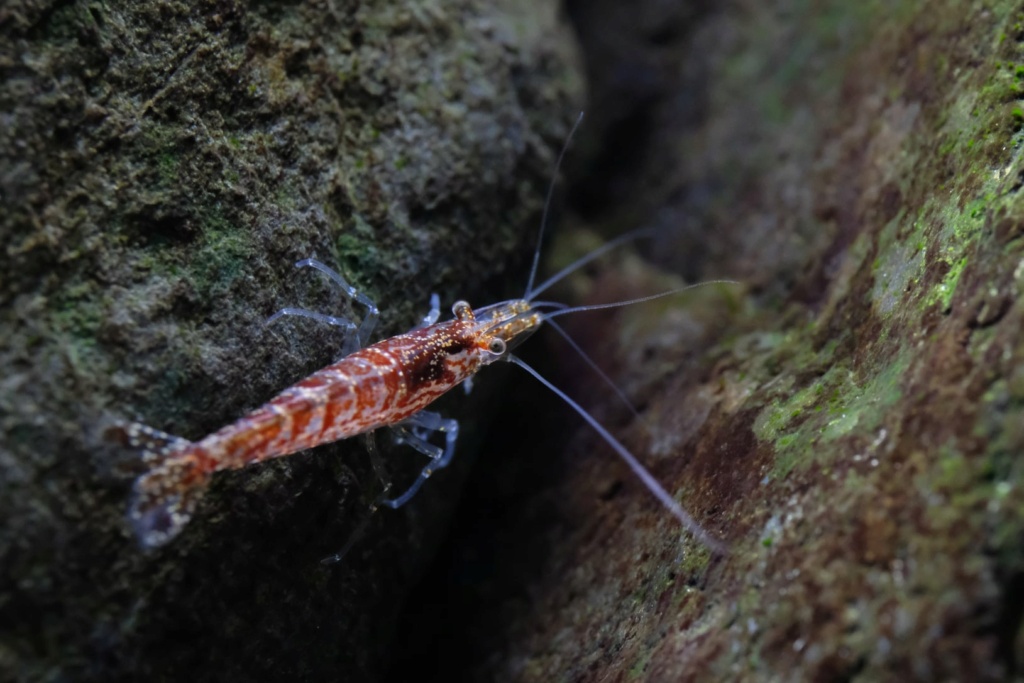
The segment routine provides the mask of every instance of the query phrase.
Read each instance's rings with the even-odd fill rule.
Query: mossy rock
[[[357,317],[338,290],[293,263],[312,255],[339,269],[383,308],[382,336],[410,328],[427,310],[430,292],[483,304],[521,285],[555,154],[578,107],[571,40],[553,12],[530,3],[352,3],[162,2],[14,2],[0,10],[0,234],[4,235],[0,289],[4,388],[0,393],[0,614],[0,678],[7,680],[137,680],[378,679],[385,664],[396,612],[435,548],[464,472],[457,466],[403,511],[375,519],[364,540],[341,565],[320,565],[352,535],[377,487],[358,443],[341,444],[217,478],[196,517],[175,542],[147,554],[137,546],[124,517],[136,461],[99,438],[106,421],[133,418],[192,440],[228,423],[339,354],[338,332],[304,321],[263,324],[276,309],[292,305]],[[445,406],[469,422],[458,462],[471,460],[474,410],[464,401]],[[412,458],[394,465],[398,473],[423,466]]]

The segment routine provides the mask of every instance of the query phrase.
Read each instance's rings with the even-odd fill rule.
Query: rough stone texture
[[[686,535],[588,428],[581,427],[560,458],[552,455],[572,414],[540,399],[513,399],[501,428],[514,435],[531,419],[531,434],[489,454],[495,468],[470,487],[482,493],[460,513],[460,536],[443,555],[455,561],[435,569],[406,633],[436,628],[426,650],[451,665],[450,677],[478,681],[987,681],[1020,677],[1024,644],[1018,632],[1024,605],[1024,194],[1024,5],[1013,2],[824,2],[620,3],[572,3],[592,80],[594,140],[584,143],[575,197],[581,212],[604,235],[642,224],[661,228],[646,262],[627,257],[606,272],[590,269],[567,290],[579,301],[605,301],[657,290],[685,278],[736,277],[742,287],[700,289],[670,301],[581,317],[570,328],[624,389],[641,414],[635,418],[553,342],[539,363],[587,403],[707,528],[731,546],[727,557],[713,557]],[[582,254],[581,237],[566,237],[557,252]]]
[[[173,544],[146,555],[134,544],[124,519],[134,460],[102,444],[96,433],[105,420],[126,416],[192,439],[221,426],[337,355],[338,333],[299,319],[268,328],[264,318],[284,305],[334,312],[349,310],[340,293],[311,272],[295,272],[293,262],[312,254],[338,267],[384,308],[383,335],[409,327],[425,312],[430,291],[483,303],[498,296],[507,272],[520,278],[556,148],[577,105],[570,37],[546,3],[451,0],[444,2],[105,2],[7,1],[0,12],[0,366],[0,680],[375,680],[382,670],[396,611],[435,546],[460,474],[443,477],[405,511],[376,519],[365,543],[339,567],[318,564],[348,538],[374,489],[358,444],[344,444],[217,478],[196,519]]]

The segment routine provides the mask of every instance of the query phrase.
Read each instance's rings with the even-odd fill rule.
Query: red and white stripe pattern
[[[428,406],[439,397],[475,374],[483,366],[504,357],[506,348],[536,330],[544,319],[525,301],[519,300],[488,307],[479,319],[465,302],[455,304],[456,318],[393,337],[361,349],[301,380],[246,416],[194,443],[139,425],[127,425],[124,430],[128,443],[144,451],[144,459],[154,467],[136,481],[135,496],[129,516],[144,546],[156,546],[169,541],[189,520],[213,472],[234,469],[399,423]]]

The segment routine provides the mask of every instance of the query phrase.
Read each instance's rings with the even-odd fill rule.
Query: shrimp
[[[539,293],[575,269],[635,235],[628,235],[605,245],[523,297],[475,309],[463,300],[453,304],[453,320],[431,323],[438,315],[436,307],[414,330],[367,346],[308,376],[242,418],[194,443],[134,422],[120,427],[129,445],[142,451],[144,460],[152,469],[136,480],[129,518],[143,547],[160,546],[175,537],[190,520],[211,476],[218,471],[236,469],[389,426],[398,427],[401,439],[431,458],[405,494],[378,502],[396,509],[409,500],[435,471],[449,465],[454,453],[459,423],[424,409],[445,393],[473,377],[482,367],[505,360],[521,367],[562,398],[596,430],[664,506],[700,541],[715,552],[725,552],[722,543],[709,535],[630,452],[574,400],[510,352],[552,318],[569,313],[637,303],[682,291],[676,290],[624,302],[542,311],[539,307],[555,305],[532,302]],[[296,265],[315,267],[343,283],[342,277],[317,261],[306,259]],[[434,430],[447,436],[444,450],[428,442],[425,436]],[[301,309],[283,309],[271,319],[290,314],[319,317]],[[335,324],[352,325],[343,319],[330,319]],[[356,336],[362,338],[368,331],[361,328]]]
[[[378,504],[397,508],[409,501],[432,474],[451,463],[458,434],[458,422],[425,409],[449,390],[471,379],[484,367],[503,360],[521,367],[562,398],[598,432],[658,500],[697,539],[715,553],[725,553],[725,545],[705,531],[639,461],[587,411],[511,351],[554,317],[576,312],[628,305],[672,294],[691,287],[731,281],[717,280],[627,301],[576,307],[534,301],[538,295],[567,275],[619,245],[645,233],[637,230],[605,244],[537,286],[533,286],[539,260],[540,238],[524,297],[474,309],[464,300],[452,305],[453,319],[440,323],[437,296],[433,296],[431,312],[411,331],[366,346],[378,316],[377,307],[328,266],[309,258],[295,265],[314,268],[326,274],[353,299],[368,308],[361,324],[301,309],[284,308],[268,320],[296,314],[348,329],[345,357],[298,382],[239,420],[193,443],[137,423],[117,424],[116,431],[128,445],[141,451],[149,470],[135,481],[128,517],[143,548],[161,546],[177,536],[191,519],[213,473],[235,469],[386,427],[398,429],[399,440],[416,448],[430,459],[409,488],[397,497],[386,499],[388,485]],[[445,434],[444,449],[427,440],[432,432]],[[541,237],[551,196],[549,192],[541,225]]]
[[[288,388],[246,416],[194,443],[135,423],[120,427],[129,445],[143,451],[143,460],[153,468],[136,481],[129,517],[143,547],[162,545],[176,536],[190,519],[211,475],[222,470],[235,469],[368,432],[384,426],[400,425],[407,430],[402,438],[432,458],[407,493],[382,503],[397,508],[411,498],[434,470],[447,466],[453,454],[458,428],[456,420],[446,420],[423,410],[446,392],[470,378],[484,366],[502,358],[539,326],[542,317],[524,301],[505,302],[474,311],[468,303],[460,301],[453,306],[454,319],[424,326],[355,351]],[[423,438],[422,431],[445,431],[447,444],[443,451]]]

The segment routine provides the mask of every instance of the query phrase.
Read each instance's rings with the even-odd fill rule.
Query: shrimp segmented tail
[[[208,459],[198,444],[138,423],[118,423],[107,431],[108,438],[120,440],[125,445],[139,452],[143,461],[150,469],[136,480],[128,513],[129,521],[142,547],[150,548],[162,545],[179,533],[191,518],[207,487],[209,479],[213,472]]]

